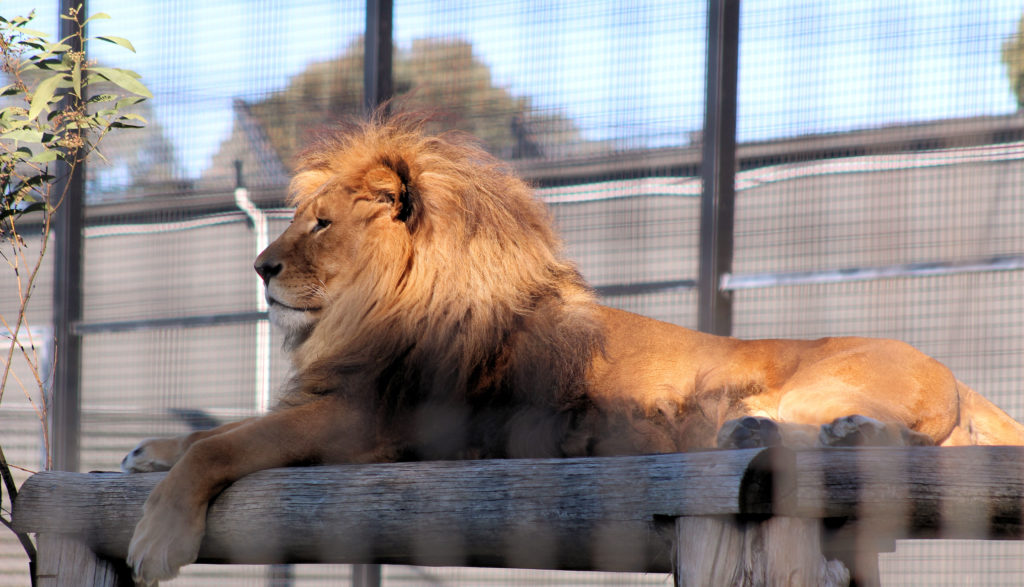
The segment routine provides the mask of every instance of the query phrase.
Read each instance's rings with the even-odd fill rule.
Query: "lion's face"
[[[254,267],[265,283],[271,321],[284,330],[287,336],[299,336],[311,330],[341,293],[363,282],[379,280],[374,275],[386,264],[400,264],[401,244],[409,239],[406,192],[407,186],[394,170],[381,163],[362,172],[346,176],[325,170],[308,171],[294,178],[293,189],[302,192],[295,198],[299,203],[289,228],[257,257]]]

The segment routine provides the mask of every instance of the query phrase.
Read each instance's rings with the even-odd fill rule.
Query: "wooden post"
[[[42,533],[37,536],[37,549],[38,555],[36,575],[36,586],[41,587],[78,587],[84,585],[95,587],[130,587],[134,585],[129,568],[122,562],[100,557],[84,542],[68,535]]]
[[[679,517],[675,523],[676,555],[675,586],[680,587],[699,587],[707,585],[725,585],[745,587],[788,585],[844,586],[850,583],[850,573],[840,561],[826,559],[820,551],[820,521],[779,516],[760,520],[743,520],[733,517],[707,517]]]

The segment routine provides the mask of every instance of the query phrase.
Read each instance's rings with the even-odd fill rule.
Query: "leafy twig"
[[[0,373],[0,403],[8,383],[15,380],[35,409],[41,424],[49,469],[50,454],[45,385],[34,337],[27,323],[27,311],[46,252],[53,218],[69,194],[69,183],[65,182],[62,189],[55,189],[56,179],[50,172],[52,165],[61,164],[63,173],[73,173],[78,163],[94,153],[103,158],[96,148],[112,129],[139,128],[146,120],[127,109],[152,96],[133,71],[99,66],[86,60],[84,48],[88,41],[109,42],[135,52],[130,42],[119,37],[104,36],[87,39],[84,33],[85,22],[110,16],[100,13],[82,22],[78,7],[60,17],[80,24],[71,35],[54,43],[46,40],[46,35],[28,27],[34,16],[7,18],[0,16],[0,70],[12,82],[0,89],[0,97],[15,100],[14,104],[0,108],[0,239],[10,245],[10,254],[0,250],[0,255],[13,272],[18,290],[17,316],[12,321],[0,316],[0,323],[10,333],[6,359]],[[27,246],[18,229],[18,221],[27,214],[41,215],[40,249],[33,263],[25,254]],[[26,470],[8,463],[0,448],[0,497],[5,490],[12,504],[18,495],[12,469]],[[20,352],[39,391],[38,405],[25,383],[13,370],[13,361]],[[36,558],[35,548],[27,535],[15,532],[33,566]],[[9,513],[0,508],[0,524],[14,532]],[[85,90],[96,83],[105,86],[103,93],[91,95]],[[59,359],[54,348],[53,364]],[[21,338],[24,329],[27,345]]]

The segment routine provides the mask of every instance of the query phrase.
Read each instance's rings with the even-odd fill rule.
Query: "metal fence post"
[[[366,0],[366,26],[364,38],[364,112],[369,114],[393,96],[393,67],[392,40],[393,0]],[[351,587],[380,587],[382,570],[379,564],[352,564]]]
[[[53,316],[55,349],[55,362],[50,403],[53,467],[59,470],[78,471],[80,462],[81,400],[80,394],[81,336],[74,330],[83,315],[82,260],[83,244],[82,231],[85,201],[85,159],[80,157],[73,167],[64,163],[59,164],[56,194],[63,194],[63,200],[55,217]],[[71,8],[78,7],[77,20],[60,19],[59,34],[77,51],[84,50],[75,34],[84,21],[86,10],[84,0],[60,0],[61,15],[67,14]],[[73,94],[68,94],[61,107],[72,106]]]
[[[370,113],[393,95],[392,68],[392,18],[393,4],[392,0],[366,0],[366,29],[364,37],[364,111]]]
[[[698,327],[701,331],[724,335],[731,334],[732,313],[730,292],[721,289],[722,277],[732,271],[736,157],[736,130],[738,51],[740,0],[709,0],[707,31],[707,60],[705,118],[703,134],[702,174],[703,188],[701,208],[700,245],[700,260],[698,290]]]

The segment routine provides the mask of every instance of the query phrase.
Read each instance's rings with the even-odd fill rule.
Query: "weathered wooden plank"
[[[1024,448],[1017,447],[811,449],[794,454],[784,450],[729,451],[599,459],[563,459],[414,463],[285,469],[260,472],[237,482],[216,500],[210,510],[208,534],[201,553],[202,560],[263,563],[298,562],[399,563],[651,571],[671,571],[673,533],[657,520],[704,516],[717,523],[740,514],[743,539],[749,543],[766,532],[759,514],[780,514],[810,521],[801,536],[811,536],[817,519],[827,519],[826,552],[844,552],[858,578],[871,578],[876,551],[888,549],[893,539],[912,537],[1024,538]],[[102,555],[122,559],[147,494],[163,475],[82,474],[46,472],[27,480],[15,505],[14,522],[20,531],[70,535]],[[690,548],[699,553],[718,533],[706,531],[687,534]]]
[[[797,481],[796,508],[792,515],[814,518],[850,518],[858,520],[855,541],[881,543],[894,538],[929,538],[1022,539],[1024,533],[1024,447],[936,447],[824,449],[796,453]]]
[[[201,550],[201,560],[258,563],[295,562],[396,563],[503,566],[530,568],[625,570],[663,572],[671,570],[671,531],[662,533],[656,520],[686,515],[727,515],[771,512],[773,496],[793,495],[793,488],[776,488],[791,477],[792,452],[756,449],[632,457],[434,462],[282,469],[261,472],[237,481],[214,502],[208,514],[208,531]],[[129,475],[46,472],[33,476],[23,486],[14,511],[15,527],[28,532],[55,532],[78,535],[98,553],[122,559],[146,497],[163,474]]]
[[[87,544],[78,539],[63,535],[45,533],[37,535],[37,549],[36,586],[41,587],[79,587],[83,585],[94,587],[130,587],[134,586],[130,571],[124,563],[102,558],[96,555]]]

